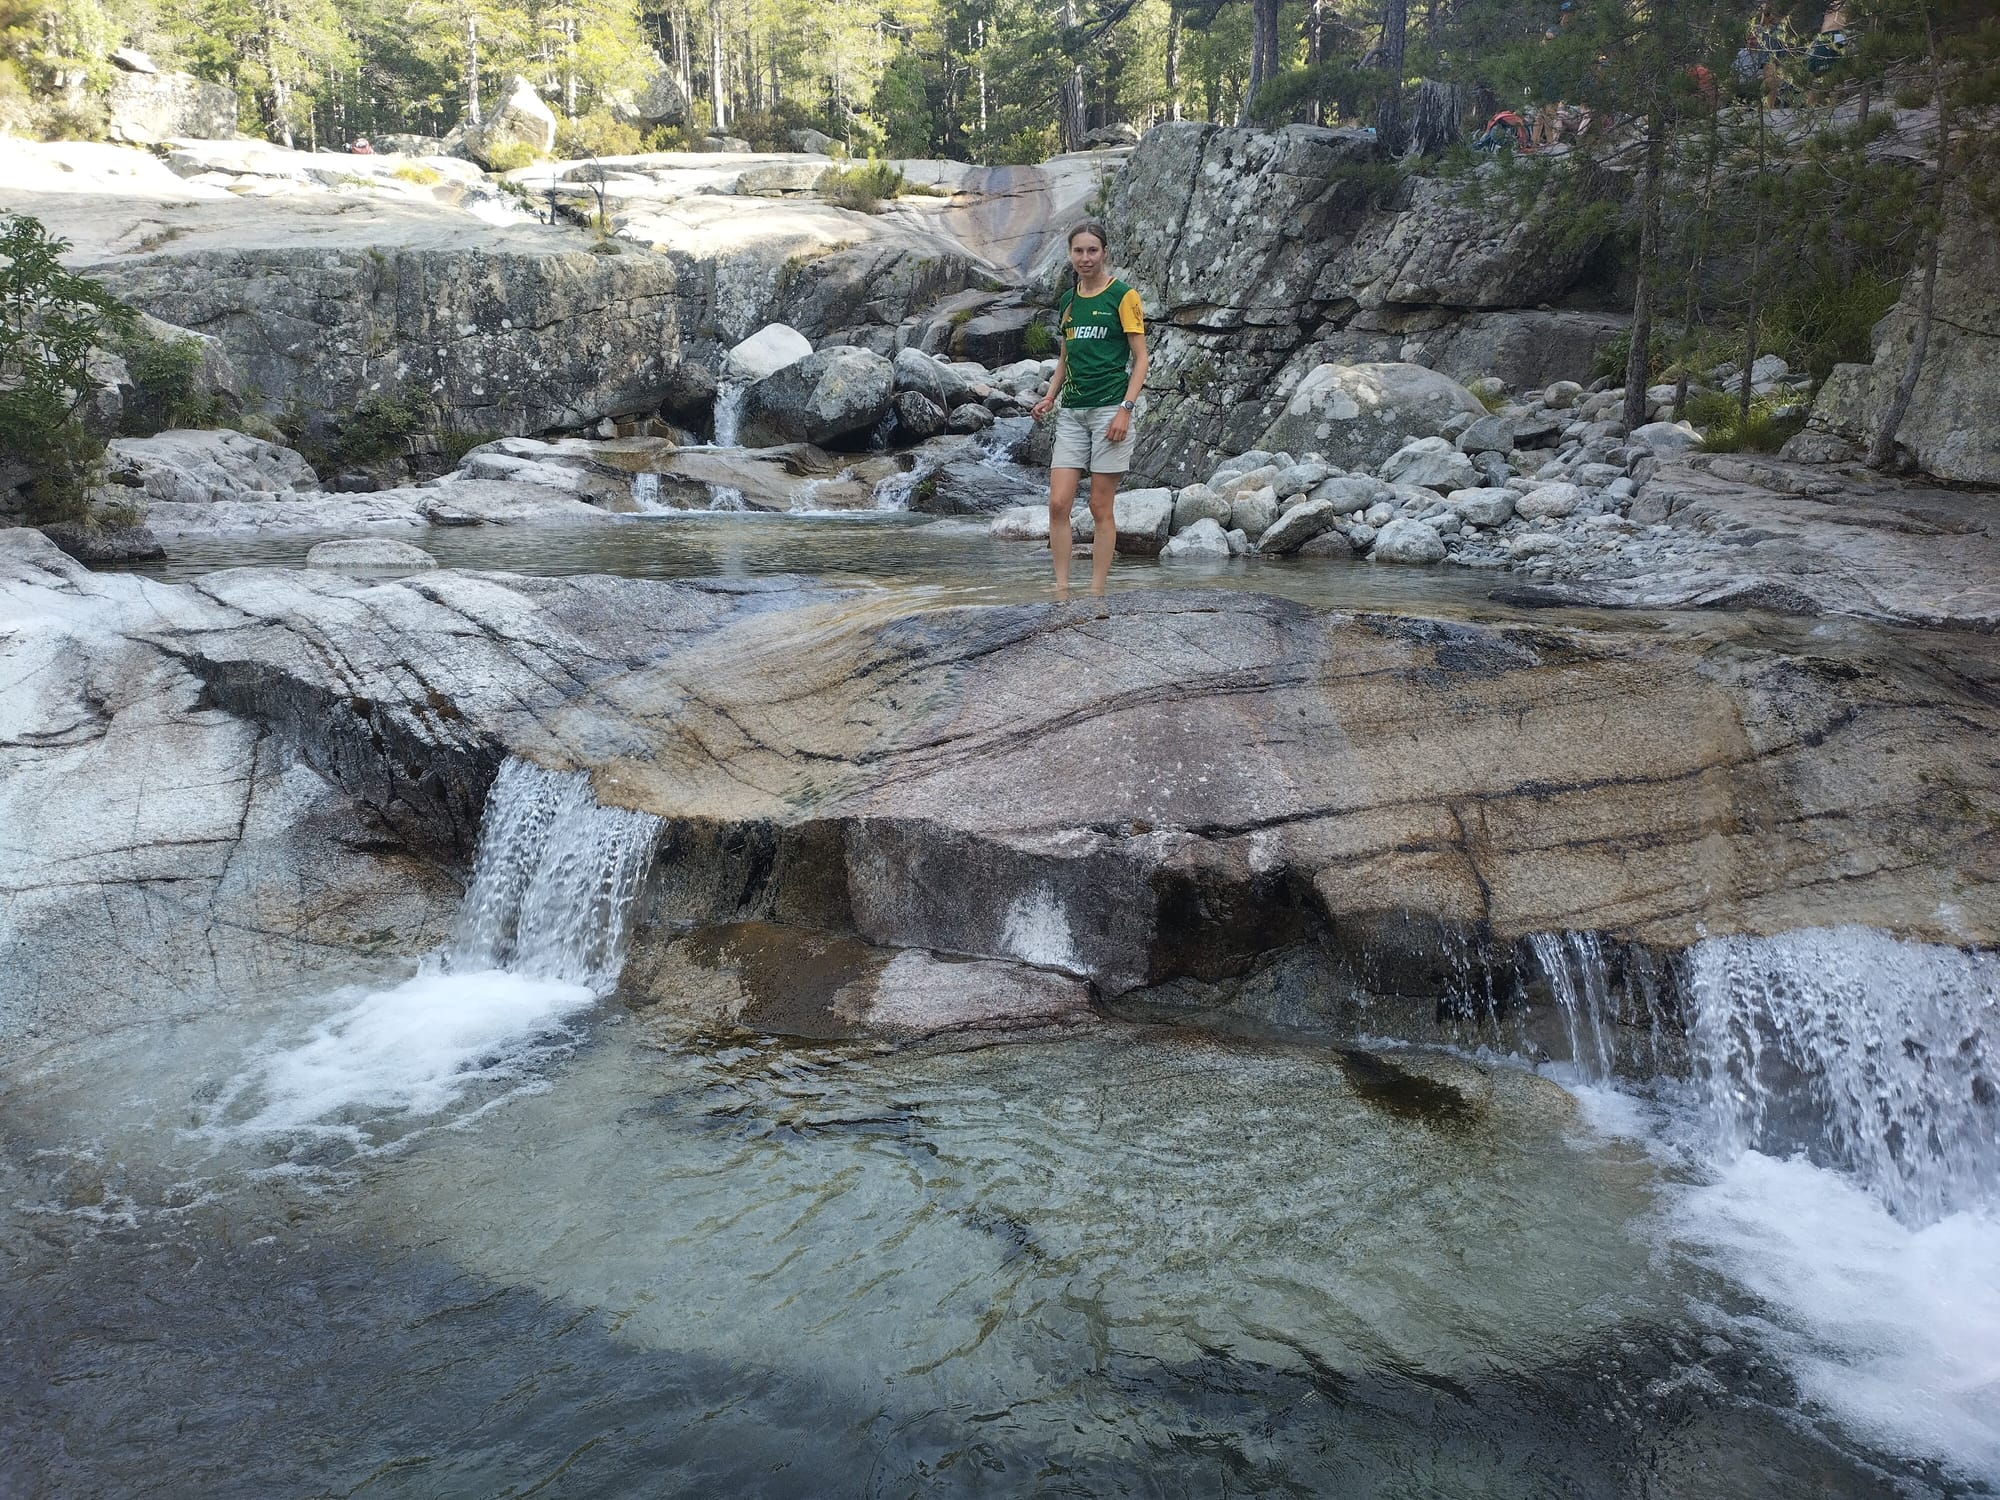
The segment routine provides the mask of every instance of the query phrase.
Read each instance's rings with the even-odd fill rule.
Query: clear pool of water
[[[242,999],[210,1015],[81,1038],[15,1064],[1,1092],[0,1224],[11,1272],[1,1325],[11,1391],[0,1411],[0,1492],[39,1495],[895,1495],[1870,1496],[1986,1493],[1977,1473],[1909,1455],[1812,1402],[1763,1344],[1761,1305],[1674,1236],[1691,1177],[1641,1132],[1619,1134],[1550,1080],[1501,1060],[1109,1021],[1068,1033],[956,1043],[813,1042],[697,1027],[671,1016],[468,976],[395,990],[390,977],[304,1003]],[[382,1042],[383,994],[428,1011],[397,1046]]]

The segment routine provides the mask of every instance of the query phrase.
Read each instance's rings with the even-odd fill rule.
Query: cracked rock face
[[[2000,689],[1989,654],[1942,633],[1916,642],[1738,619],[1631,628],[1344,615],[1238,592],[1130,593],[1105,603],[911,611],[907,600],[768,581],[738,584],[432,573],[375,585],[323,575],[244,569],[181,590],[148,584],[150,618],[126,620],[95,649],[136,652],[199,683],[203,732],[238,736],[210,753],[239,761],[250,742],[278,746],[407,850],[457,862],[470,850],[487,781],[505,753],[590,771],[600,800],[661,814],[668,828],[638,913],[641,937],[748,920],[843,933],[866,944],[1031,966],[1089,980],[1099,994],[1240,972],[1274,950],[1312,940],[1439,965],[1448,933],[1474,954],[1532,932],[1591,929],[1663,950],[1708,934],[1858,922],[1933,941],[1990,942],[2000,935],[2000,775],[1986,749],[2000,733]],[[849,1006],[903,1005],[893,985]]]
[[[1519,215],[1468,202],[1454,183],[1414,179],[1387,205],[1378,200],[1373,140],[1359,132],[1292,126],[1273,132],[1173,123],[1149,131],[1121,176],[1111,211],[1112,256],[1119,274],[1141,291],[1152,332],[1152,413],[1139,427],[1134,472],[1179,483],[1206,475],[1217,455],[1256,447],[1309,371],[1326,363],[1418,362],[1459,380],[1495,373],[1515,387],[1540,386],[1587,369],[1592,350],[1616,334],[1620,320],[1603,315],[1539,310],[1577,282],[1595,246],[1555,251],[1549,203]]]

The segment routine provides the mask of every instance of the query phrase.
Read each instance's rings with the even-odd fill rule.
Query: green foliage
[[[1754,397],[1746,419],[1738,398],[1725,392],[1705,392],[1689,400],[1683,417],[1703,432],[1703,449],[1713,452],[1774,452],[1805,426],[1806,416],[1797,397]],[[1778,412],[1785,407],[1794,408],[1791,415],[1779,417]]]
[[[567,121],[558,120],[554,154],[560,159],[637,155],[648,148],[640,127],[619,120],[607,109],[602,108]]]
[[[493,173],[505,173],[532,165],[538,158],[536,152],[524,142],[504,142],[489,149],[486,153],[488,170]]]
[[[933,127],[926,96],[924,71],[921,61],[915,53],[906,50],[898,53],[883,74],[875,90],[874,113],[882,124],[885,151],[892,156],[919,157],[928,155],[932,149]]]
[[[1056,353],[1058,342],[1053,331],[1043,322],[1035,321],[1022,330],[1022,347],[1025,358],[1042,359],[1051,357]]]
[[[226,415],[226,405],[218,394],[201,392],[199,377],[205,357],[200,341],[193,338],[159,339],[137,326],[119,348],[135,387],[134,397],[125,404],[124,429],[130,435],[147,435],[171,428],[198,428],[219,425]]]
[[[868,213],[878,212],[882,201],[893,199],[907,190],[902,170],[871,158],[867,163],[846,168],[829,167],[820,176],[816,190],[828,201],[842,207]]]
[[[1865,270],[1843,275],[1835,266],[1822,266],[1813,274],[1796,274],[1779,286],[1763,313],[1761,347],[1780,355],[1795,369],[1804,369],[1816,383],[1825,379],[1836,363],[1866,363],[1872,356],[1872,329],[1897,301],[1901,280]]]
[[[453,468],[473,449],[498,439],[505,434],[492,431],[466,431],[448,429],[438,434],[438,453],[445,468]]]
[[[0,452],[24,459],[33,476],[30,500],[35,520],[67,519],[81,507],[83,488],[103,446],[76,421],[77,410],[97,385],[88,367],[92,350],[109,343],[132,326],[134,316],[99,283],[68,271],[59,260],[69,243],[50,235],[37,218],[17,214],[0,221]]]
[[[363,398],[337,427],[334,455],[341,462],[364,463],[399,453],[405,439],[426,430],[432,420],[428,403],[406,393],[374,392]]]
[[[442,174],[435,169],[419,163],[410,162],[400,164],[393,169],[390,175],[397,179],[424,186],[436,186],[444,180]]]

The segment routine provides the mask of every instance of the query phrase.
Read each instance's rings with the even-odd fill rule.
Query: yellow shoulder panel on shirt
[[[1119,304],[1120,326],[1126,334],[1141,334],[1145,331],[1140,297],[1136,290],[1128,289]]]

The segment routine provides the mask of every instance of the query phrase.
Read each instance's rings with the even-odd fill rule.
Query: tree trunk
[[[1940,258],[1944,215],[1953,178],[1951,169],[1952,123],[1934,24],[1926,14],[1926,41],[1936,115],[1936,158],[1929,223],[1926,228],[1916,330],[1908,359],[1869,450],[1868,463],[1878,469],[1887,469],[1894,462],[1897,437],[1921,377],[1934,319],[1936,282]]]
[[[1665,123],[1661,106],[1656,102],[1648,113],[1646,146],[1640,182],[1641,204],[1641,233],[1622,417],[1628,431],[1643,425],[1646,419],[1646,395],[1650,366],[1650,346],[1660,224],[1660,209],[1665,148]]]
[[[1310,0],[1306,24],[1306,58],[1308,67],[1316,67],[1323,61],[1325,0]],[[1307,124],[1317,126],[1323,123],[1323,105],[1317,97],[1307,103],[1305,118]]]
[[[1074,61],[1058,92],[1058,127],[1059,149],[1066,152],[1080,149],[1085,131],[1084,76],[1080,61]],[[1064,0],[1060,13],[1059,22],[1065,48],[1074,44],[1074,34],[1079,23],[1076,0]]]
[[[1407,0],[1384,0],[1382,28],[1382,52],[1385,83],[1378,105],[1376,126],[1378,147],[1390,155],[1400,155],[1404,144],[1402,92],[1407,25]]]
[[[1252,26],[1249,77],[1243,100],[1243,124],[1252,123],[1258,94],[1276,73],[1277,51],[1277,35],[1280,5],[1279,0],[1251,0]]]
[[[710,86],[712,110],[712,128],[719,133],[725,129],[729,120],[727,90],[725,45],[720,0],[709,0],[710,61]]]
[[[466,50],[465,77],[467,92],[467,118],[470,123],[476,125],[482,121],[480,98],[479,56],[476,16],[468,11],[466,19]]]
[[[1759,354],[1759,324],[1761,316],[1761,297],[1766,231],[1767,113],[1760,97],[1758,112],[1756,202],[1753,224],[1752,259],[1748,284],[1749,301],[1746,316],[1745,343],[1739,382],[1739,424],[1747,421],[1751,405],[1754,364]]]
[[[1181,14],[1177,5],[1170,5],[1165,54],[1165,88],[1167,99],[1167,119],[1178,122],[1183,116],[1179,90],[1179,76],[1183,39]]]
[[[1687,400],[1690,378],[1687,357],[1692,348],[1700,279],[1713,220],[1714,187],[1719,150],[1719,91],[1711,90],[1705,142],[1704,174],[1693,248],[1687,270],[1681,322],[1682,350],[1676,384],[1674,402],[1677,419],[1681,416]]]

